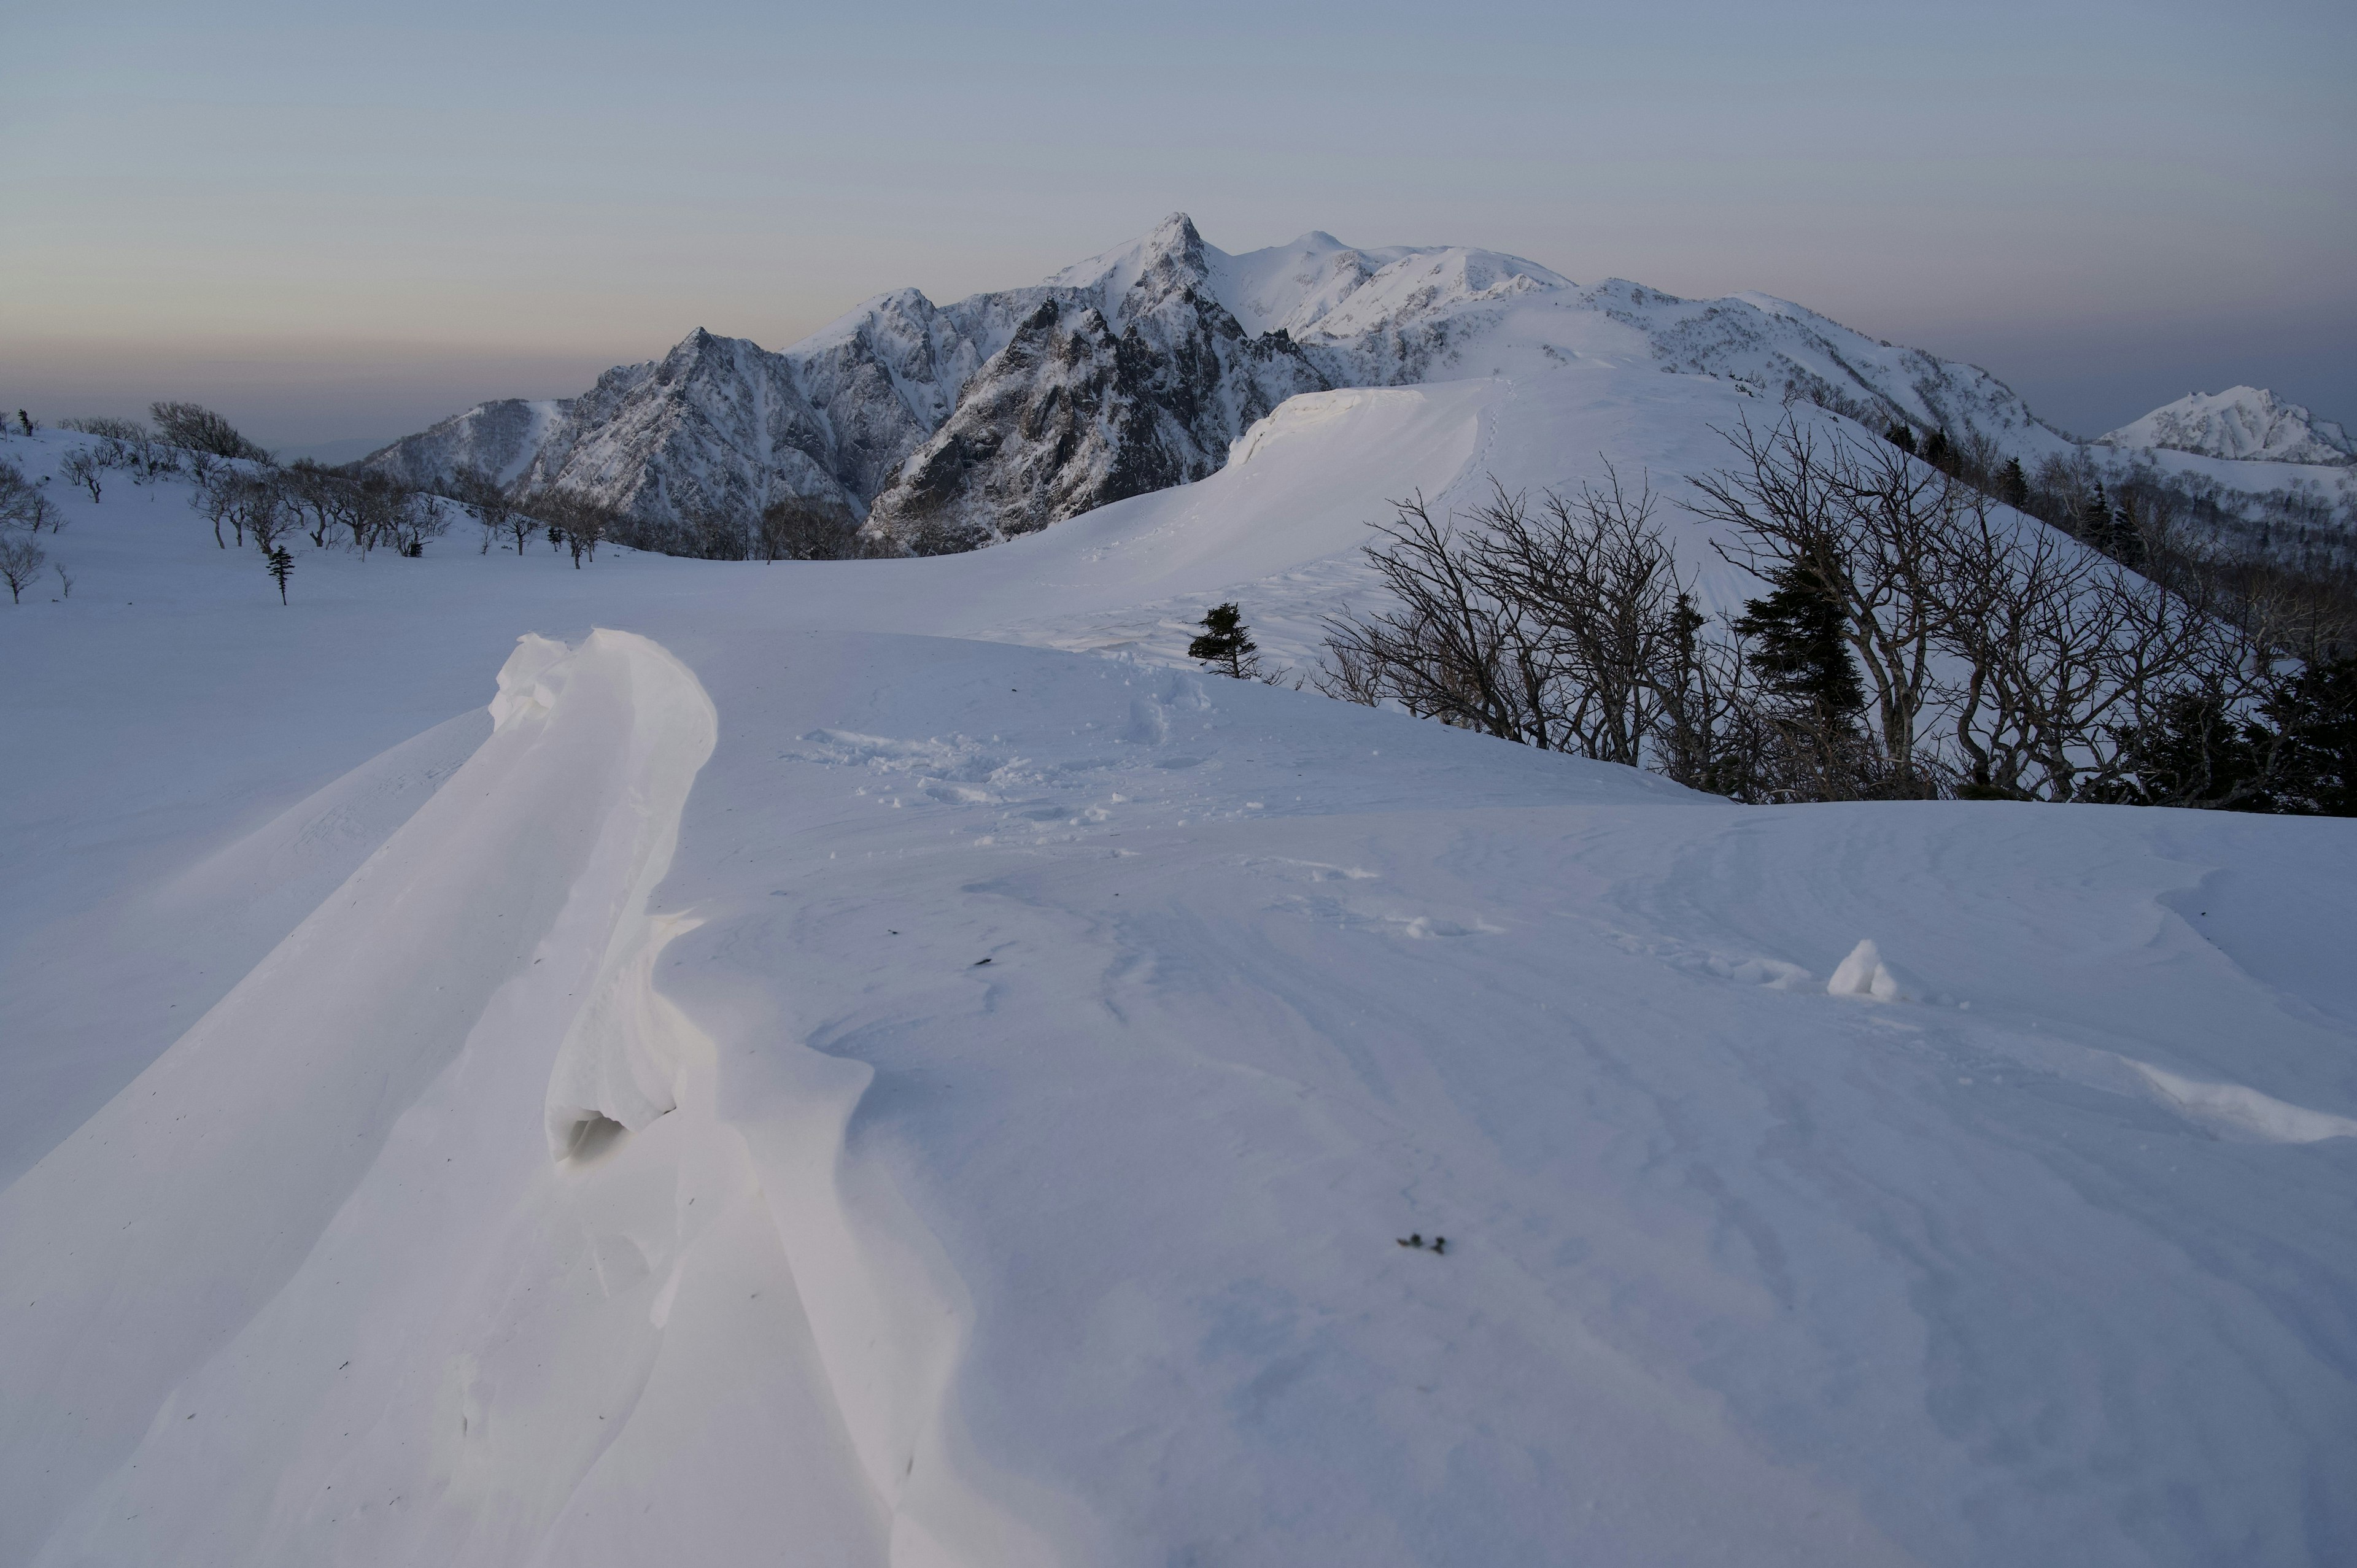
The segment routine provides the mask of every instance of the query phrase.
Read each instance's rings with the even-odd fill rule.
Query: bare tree
[[[209,521],[218,548],[227,549],[221,532],[223,522],[229,519],[238,505],[232,484],[226,482],[239,477],[231,473],[214,474],[210,481],[193,489],[189,499],[191,507]]]
[[[183,449],[192,482],[199,492],[209,490],[216,479],[224,470],[223,462],[216,454],[201,449]]]
[[[1888,443],[1817,430],[1791,414],[1764,435],[1746,423],[1723,435],[1741,460],[1738,467],[1693,478],[1702,500],[1689,510],[1729,531],[1729,541],[1714,546],[1725,559],[1768,581],[1805,576],[1836,602],[1842,611],[1843,633],[1864,674],[1893,794],[1917,793],[1917,730],[1932,694],[1936,640],[1946,608],[1942,590],[1943,543],[1955,529],[1988,510],[1988,498]]]
[[[13,603],[21,603],[21,590],[36,579],[47,559],[45,553],[30,536],[22,538],[0,537],[0,582],[5,582],[10,590]]]
[[[1648,486],[1631,497],[1609,463],[1606,489],[1583,485],[1574,498],[1547,492],[1535,509],[1494,484],[1492,499],[1473,513],[1481,536],[1475,554],[1478,576],[1490,594],[1526,607],[1535,627],[1540,660],[1557,694],[1551,718],[1565,737],[1560,746],[1602,760],[1638,766],[1661,717],[1663,672],[1674,660],[1681,630],[1677,607],[1688,596],[1667,543],[1652,519],[1655,502]]]
[[[342,490],[349,489],[349,481],[312,460],[304,457],[281,471],[280,489],[287,505],[304,520],[301,524],[315,548],[325,548],[329,530],[339,522]]]
[[[450,521],[441,498],[404,486],[391,492],[383,519],[397,554],[406,557],[422,557],[425,542],[447,532]]]
[[[38,485],[27,480],[22,470],[12,462],[0,459],[0,527],[20,528],[36,535],[46,525],[54,532],[63,522],[63,510],[51,503]]]
[[[151,435],[145,426],[135,420],[117,416],[94,415],[63,419],[59,422],[59,428],[125,442],[146,438]]]
[[[491,475],[471,465],[463,465],[455,472],[450,488],[452,498],[468,506],[483,530],[482,553],[487,553],[492,542],[510,531],[511,519],[518,516],[504,489]],[[527,517],[515,539],[515,549],[521,559],[523,542],[529,538],[533,524]]]
[[[1706,627],[1654,516],[1650,487],[1631,494],[1608,465],[1604,489],[1584,485],[1569,497],[1547,491],[1535,504],[1500,487],[1458,526],[1436,521],[1420,497],[1397,504],[1397,519],[1367,553],[1393,603],[1386,611],[1330,620],[1320,689],[1361,702],[1397,701],[1408,711],[1533,746],[1636,766],[1654,759],[1692,779],[1725,772],[1719,752],[1737,727],[1732,710],[1746,690],[1740,663],[1701,634]]]
[[[243,534],[250,534],[265,557],[281,554],[280,539],[301,526],[302,515],[275,471],[264,471],[252,476],[240,489],[242,498],[239,514]]]
[[[265,461],[270,454],[242,435],[224,416],[191,402],[159,402],[151,405],[149,413],[162,441],[189,451],[204,451],[221,458]]]
[[[93,503],[101,499],[103,467],[90,449],[78,449],[62,460],[59,467],[59,474],[70,482],[87,490]]]
[[[1472,540],[1461,536],[1452,523],[1437,521],[1420,494],[1394,503],[1395,520],[1376,529],[1388,542],[1366,547],[1366,554],[1394,607],[1361,618],[1341,616],[1329,620],[1327,645],[1340,679],[1362,681],[1377,698],[1396,701],[1411,714],[1546,749],[1555,740],[1543,694],[1549,678],[1538,628],[1523,607],[1494,598],[1483,586]]]
[[[545,489],[525,503],[544,520],[554,538],[560,533],[577,570],[586,559],[594,561],[596,549],[607,536],[613,521],[610,510],[576,490]]]

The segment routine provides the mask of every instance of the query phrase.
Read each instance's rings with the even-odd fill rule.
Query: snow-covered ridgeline
[[[2028,467],[2088,450],[2039,420],[2011,390],[1982,370],[1866,337],[1803,307],[1760,294],[1687,301],[1618,279],[1585,287],[1525,260],[1467,247],[1349,247],[1323,232],[1243,255],[1221,252],[1177,213],[1146,236],[1063,270],[1042,284],[936,306],[912,289],[882,295],[780,353],[698,330],[659,361],[610,371],[589,393],[556,403],[490,403],[395,445],[370,460],[423,480],[469,462],[527,488],[563,485],[648,519],[745,518],[781,495],[813,496],[866,519],[870,532],[929,552],[993,542],[1217,470],[1234,439],[1286,396],[1306,391],[1534,373],[1573,363],[1634,364],[1734,381],[1761,394],[1812,396],[1869,418],[1984,435]],[[2221,482],[2258,492],[2281,487],[2284,470],[2232,462]]]

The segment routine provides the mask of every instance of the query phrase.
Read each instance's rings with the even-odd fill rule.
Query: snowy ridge
[[[1539,372],[1586,360],[1729,379],[1762,395],[1812,397],[1872,418],[1985,436],[2027,466],[2079,450],[1986,371],[1871,339],[1802,307],[1759,294],[1686,301],[1617,279],[1587,288],[1523,259],[1468,247],[1351,247],[1323,232],[1241,255],[1219,252],[1178,212],[1143,237],[1063,269],[1042,284],[936,306],[913,289],[881,295],[781,353],[697,331],[658,361],[610,371],[589,393],[554,404],[489,403],[377,453],[370,462],[424,482],[469,461],[527,489],[562,486],[652,521],[720,520],[738,527],[778,496],[813,496],[866,518],[871,537],[927,554],[1000,542],[1122,499],[1204,478],[1249,425],[1294,392]]]
[[[2131,449],[2179,451],[2219,459],[2314,465],[2357,465],[2357,445],[2339,424],[2316,418],[2306,406],[2283,401],[2266,390],[2239,385],[2218,394],[2194,392],[2098,438],[2098,445]]]

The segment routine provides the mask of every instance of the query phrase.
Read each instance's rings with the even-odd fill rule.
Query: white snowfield
[[[1990,803],[1743,809],[1635,773],[1178,667],[1189,621],[1229,597],[1286,662],[1365,581],[1353,554],[1387,499],[1648,474],[1666,494],[1721,450],[1710,430],[1762,407],[1725,381],[1590,363],[1473,381],[1296,398],[1247,435],[1224,471],[970,556],[778,565],[479,553],[467,525],[414,561],[302,551],[284,608],[253,553],[219,552],[174,485],[62,496],[71,597],[35,588],[0,626],[0,1564],[2319,1564],[2357,1558],[2357,827],[2349,822]],[[0,446],[43,474],[76,438]],[[1699,565],[1705,536],[1672,511],[1682,556]]]

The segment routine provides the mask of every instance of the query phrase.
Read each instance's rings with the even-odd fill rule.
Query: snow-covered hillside
[[[2267,390],[2238,385],[2220,393],[2190,393],[2097,439],[2101,445],[2139,450],[2170,450],[2220,459],[2317,465],[2357,464],[2357,446],[2339,424],[2317,419],[2306,406],[2279,400]]]
[[[1738,808],[1625,770],[1173,666],[1202,607],[1233,597],[1286,662],[1365,581],[1355,553],[1386,501],[1646,472],[1662,489],[1724,459],[1712,429],[1777,403],[1592,340],[1456,380],[1295,395],[1253,424],[1217,472],[963,556],[765,565],[434,543],[422,560],[301,552],[285,608],[253,553],[218,551],[173,484],[59,496],[72,586],[0,613],[0,1563],[392,1563],[2318,1564],[2357,1551],[2357,986],[2340,950],[2357,910],[2357,830],[2341,822],[1990,803]],[[1602,335],[1637,330],[1457,257],[1442,272]],[[74,437],[0,446],[45,474]],[[1670,514],[1682,557],[1710,564],[1698,526]]]

